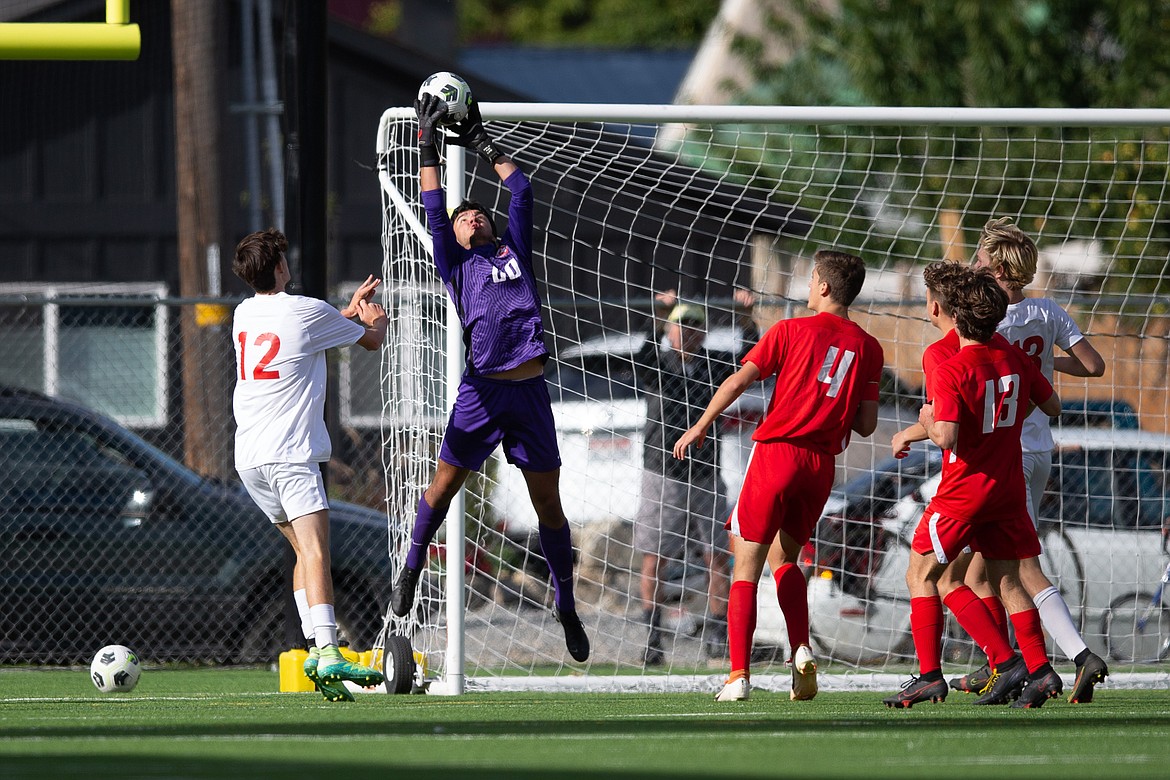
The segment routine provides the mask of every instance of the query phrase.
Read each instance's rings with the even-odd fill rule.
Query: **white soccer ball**
[[[443,71],[429,76],[420,86],[418,97],[422,98],[424,94],[431,94],[443,100],[448,105],[448,112],[443,124],[447,125],[454,124],[466,118],[473,99],[470,87],[464,79],[454,73]]]
[[[109,645],[104,647],[95,654],[90,667],[90,676],[95,686],[104,693],[129,692],[137,685],[141,672],[141,666],[137,655],[127,647],[120,645]]]

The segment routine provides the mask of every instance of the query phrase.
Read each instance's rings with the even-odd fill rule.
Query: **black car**
[[[911,493],[930,477],[941,470],[941,452],[934,447],[916,446],[903,458],[887,458],[878,463],[871,472],[863,473],[833,490],[802,557],[802,563],[810,574],[817,570],[830,570],[840,575],[842,589],[851,595],[862,597],[887,547],[883,519],[891,513],[900,499]]]
[[[0,388],[0,662],[72,663],[89,660],[94,650],[109,643],[125,644],[150,660],[254,662],[272,660],[284,646],[287,581],[284,540],[239,485],[206,480],[133,433],[92,411],[25,390]],[[331,553],[340,631],[355,648],[369,648],[382,628],[383,603],[392,581],[384,514],[354,505],[334,501],[331,510]]]

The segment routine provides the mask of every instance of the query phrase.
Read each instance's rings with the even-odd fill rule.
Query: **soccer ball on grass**
[[[141,672],[141,667],[137,655],[127,647],[120,645],[109,645],[104,647],[95,654],[90,667],[90,676],[95,686],[104,693],[129,692],[137,685]]]
[[[444,101],[448,107],[448,112],[442,124],[447,125],[455,124],[463,120],[468,114],[473,99],[470,87],[464,79],[454,73],[443,71],[429,76],[420,86],[418,97],[422,98],[425,94],[433,95]]]

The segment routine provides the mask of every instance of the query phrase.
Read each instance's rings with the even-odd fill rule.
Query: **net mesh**
[[[968,261],[985,220],[1010,215],[1037,242],[1042,258],[1029,294],[1048,295],[1069,310],[1108,365],[1103,379],[1056,378],[1067,411],[1059,423],[1053,475],[1041,509],[1045,569],[1064,595],[1091,648],[1109,653],[1105,617],[1111,601],[1156,583],[1163,567],[1157,533],[1166,514],[1166,262],[1170,229],[1164,205],[1170,138],[1166,127],[1014,126],[1007,127],[857,126],[733,120],[680,124],[616,122],[489,121],[489,132],[531,178],[536,198],[534,264],[545,294],[549,384],[563,457],[562,495],[578,552],[578,600],[595,649],[587,668],[588,685],[661,685],[668,678],[699,686],[726,669],[726,657],[708,651],[723,626],[710,618],[702,543],[691,537],[662,574],[663,663],[647,666],[640,555],[633,549],[632,526],[640,501],[647,397],[633,357],[660,334],[651,315],[655,297],[670,290],[707,313],[707,349],[740,349],[738,289],[754,294],[753,318],[762,331],[783,317],[802,316],[812,253],[825,246],[860,254],[869,272],[853,317],[883,343],[886,359],[878,432],[854,443],[838,461],[838,485],[805,556],[814,647],[828,666],[886,668],[912,659],[905,575],[907,543],[938,468],[938,452],[923,448],[906,461],[890,462],[890,437],[918,418],[922,347],[937,338],[924,315],[921,265],[932,260]],[[429,482],[447,410],[444,358],[445,293],[434,274],[418,191],[413,115],[398,109],[382,119],[385,275],[394,332],[385,358],[383,433],[392,558],[403,560],[418,497]],[[521,475],[498,455],[468,485],[464,655],[469,675],[478,679],[578,675],[550,613],[551,589],[535,535],[535,519]],[[444,552],[435,548],[417,614],[390,629],[412,637],[432,676],[442,674],[447,625],[442,611]],[[721,472],[728,501],[735,501],[763,396],[722,420]],[[753,673],[781,672],[789,648],[773,585],[767,574],[761,581]],[[502,221],[509,196],[488,167],[468,156],[468,189]],[[968,663],[975,648],[952,626],[946,642],[947,662]]]

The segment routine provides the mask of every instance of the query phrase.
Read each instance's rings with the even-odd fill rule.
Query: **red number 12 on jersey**
[[[280,339],[278,335],[273,333],[261,333],[253,343],[257,347],[268,343],[268,348],[252,370],[252,378],[258,380],[266,380],[279,379],[280,375],[278,371],[266,368],[279,352],[280,344]],[[240,380],[248,379],[246,368],[246,351],[248,336],[246,332],[240,332],[238,337],[240,348]]]

